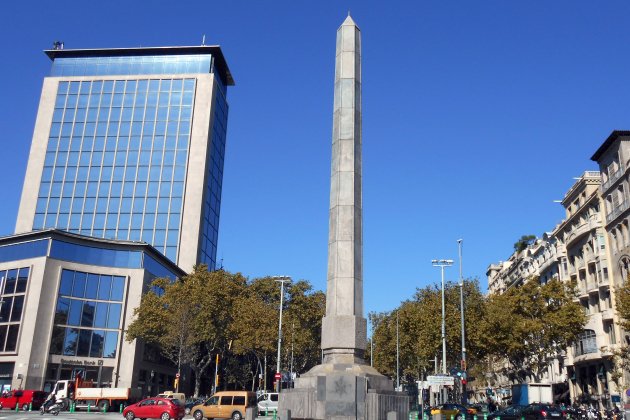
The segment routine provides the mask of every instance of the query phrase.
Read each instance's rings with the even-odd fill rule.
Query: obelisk
[[[326,312],[322,324],[322,347],[325,363],[362,363],[366,344],[367,322],[363,316],[362,229],[362,189],[361,82],[361,53],[360,30],[349,15],[337,31],[335,71],[330,200]]]
[[[297,378],[293,389],[282,390],[279,400],[280,419],[290,411],[293,419],[378,420],[388,417],[386,413],[396,412],[401,420],[407,418],[409,400],[406,394],[393,391],[393,382],[365,363],[363,357],[367,339],[367,324],[363,314],[362,223],[362,168],[361,49],[360,30],[349,15],[337,31],[335,71],[331,179],[330,199],[326,312],[322,322],[322,340],[323,362]]]

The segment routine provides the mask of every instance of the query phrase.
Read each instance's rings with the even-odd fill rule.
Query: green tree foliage
[[[619,347],[612,350],[613,355],[612,360],[615,367],[611,373],[611,378],[619,390],[628,387],[625,381],[625,377],[624,372],[630,371],[630,345],[623,343]],[[615,306],[619,319],[618,324],[624,331],[630,331],[630,282],[628,278],[622,285],[615,288]]]
[[[533,244],[536,240],[536,236],[534,235],[522,235],[520,239],[515,243],[514,244],[514,251],[517,253],[524,251],[529,245]]]
[[[537,278],[531,278],[523,286],[510,288],[503,294],[489,296],[486,307],[486,316],[480,326],[480,331],[486,339],[486,349],[489,354],[508,362],[504,373],[514,380],[523,380],[531,376],[537,381],[551,361],[569,346],[575,342],[582,331],[587,319],[579,304],[574,302],[576,285],[553,280],[541,286]]]
[[[199,393],[202,378],[213,360],[213,353],[226,353],[233,338],[229,334],[229,327],[233,320],[234,314],[233,308],[246,287],[246,279],[239,274],[231,274],[222,270],[209,272],[206,265],[197,265],[190,274],[175,282],[162,278],[156,279],[142,299],[140,306],[134,309],[134,320],[127,329],[126,340],[131,341],[138,338],[150,343],[159,345],[164,355],[178,366],[187,365],[195,372],[195,396]]]
[[[626,331],[630,331],[630,281],[626,281],[623,285],[615,288],[615,300],[617,313],[619,317],[619,325]]]
[[[221,388],[255,389],[258,375],[267,360],[269,382],[273,381],[276,366],[280,293],[280,285],[270,277],[255,279],[248,281],[240,274],[232,274],[223,270],[208,272],[206,265],[200,265],[190,274],[175,282],[165,279],[156,279],[144,296],[139,307],[134,310],[134,319],[128,329],[126,338],[129,342],[137,338],[159,346],[163,354],[177,366],[189,365],[195,374],[195,395],[199,394],[203,382],[211,383],[210,367],[214,371],[215,355],[220,354],[219,383]],[[288,371],[292,348],[294,372],[304,372],[319,362],[320,352],[321,319],[325,311],[325,295],[320,291],[314,291],[307,281],[302,280],[285,286],[283,329],[282,368]]]
[[[370,314],[371,321],[375,326],[373,335],[374,347],[374,365],[381,372],[391,377],[396,377],[396,315],[398,315],[398,323],[400,347],[400,376],[408,381],[421,378],[427,374],[433,374],[435,364],[433,360],[436,356],[440,361],[442,356],[441,325],[441,287],[434,285],[418,289],[412,300],[402,302],[400,307],[387,314]],[[477,329],[485,313],[484,298],[477,281],[465,280],[464,285],[465,315],[467,358],[473,363],[483,356],[485,349],[483,338]],[[449,281],[445,286],[446,335],[447,343],[447,367],[460,367],[461,352],[460,286]],[[441,372],[441,360],[438,364],[438,372]]]
[[[237,355],[246,358],[253,374],[260,371],[266,357],[269,377],[274,376],[277,359],[277,348],[280,295],[280,286],[272,277],[266,277],[252,280],[236,308],[235,322],[231,326],[235,338],[233,351]],[[296,282],[286,284],[283,306],[283,322],[282,327],[283,341],[281,359],[281,368],[288,371],[293,355],[293,372],[305,372],[320,361],[321,321],[325,311],[325,296],[323,292],[313,290],[309,282],[301,280]]]

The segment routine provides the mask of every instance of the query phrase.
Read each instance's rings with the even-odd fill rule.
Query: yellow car
[[[468,410],[463,406],[456,404],[446,403],[448,404],[443,404],[431,409],[431,415],[440,415],[444,416],[448,420],[454,419],[463,420],[467,418]]]

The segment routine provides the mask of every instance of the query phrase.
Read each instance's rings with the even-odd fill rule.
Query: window
[[[605,330],[608,336],[608,338],[609,344],[613,345],[616,344],[616,337],[614,325],[612,322],[610,322],[605,324]]]
[[[54,320],[54,326],[50,350],[51,354],[59,354],[75,356],[115,358],[117,349],[122,308],[122,301],[125,285],[125,278],[121,276],[114,276],[80,272],[63,269],[61,275],[59,292]],[[23,303],[23,296],[15,296],[13,303],[13,308],[21,307]]]
[[[574,346],[574,350],[575,356],[578,356],[590,353],[594,353],[598,351],[596,339],[596,335],[594,330],[584,330],[580,335],[579,339]]]
[[[0,352],[12,352],[17,350],[17,341],[21,324],[22,314],[24,309],[25,293],[27,289],[30,271],[30,267],[6,270],[0,271],[0,275],[2,291],[0,299],[3,303],[0,306]],[[48,241],[42,241],[44,244]]]

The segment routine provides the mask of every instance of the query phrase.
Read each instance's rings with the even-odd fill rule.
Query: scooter
[[[53,403],[52,404],[52,400],[47,400],[40,408],[40,415],[47,413],[57,416],[61,410],[62,403],[63,401],[62,400],[58,400]]]

